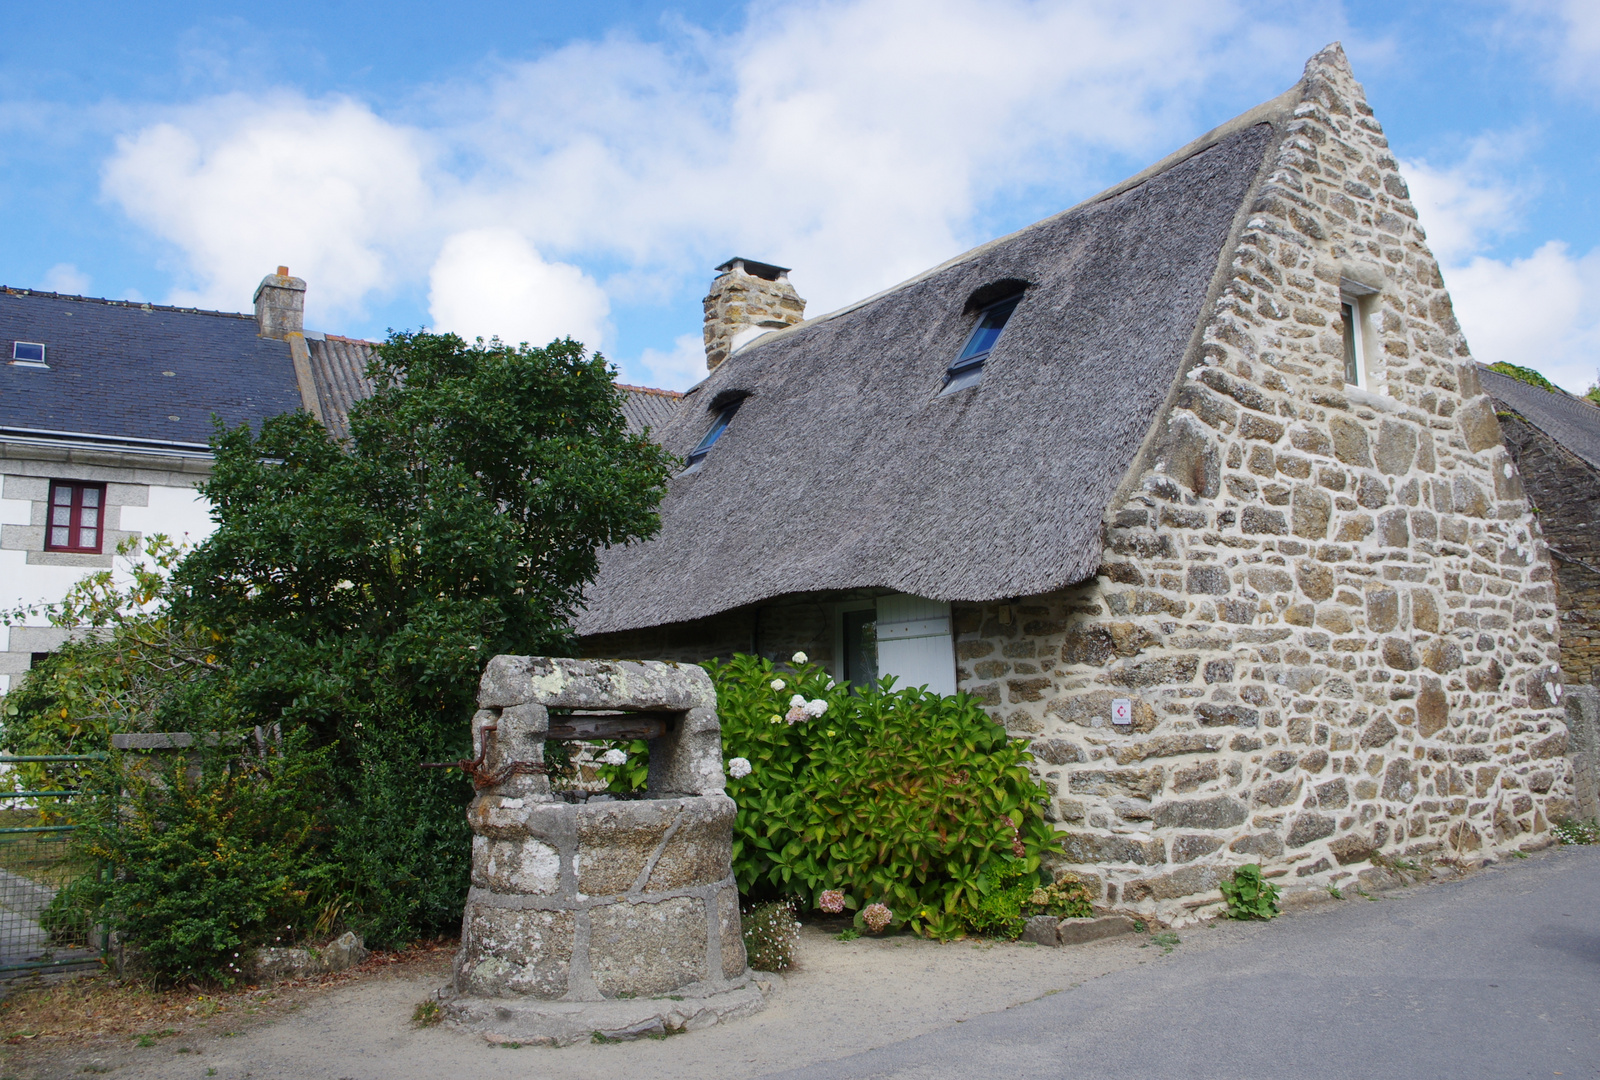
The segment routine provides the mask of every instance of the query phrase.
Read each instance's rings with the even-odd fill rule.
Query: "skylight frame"
[[[950,364],[946,371],[940,393],[949,394],[976,384],[980,379],[984,365],[998,347],[1011,320],[1024,295],[1024,291],[1018,291],[986,305],[978,311],[976,321],[955,361]],[[998,312],[1000,317],[998,326],[990,325]],[[993,336],[986,336],[991,330]]]
[[[10,363],[14,366],[45,368],[49,366],[47,360],[48,353],[46,344],[38,342],[13,341],[13,355]],[[37,355],[32,355],[32,350],[37,350]],[[29,351],[25,355],[24,350]]]
[[[740,398],[721,406],[709,430],[686,458],[686,472],[696,469],[726,432],[744,399]]]

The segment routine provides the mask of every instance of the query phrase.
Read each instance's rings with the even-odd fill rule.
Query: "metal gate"
[[[70,845],[77,800],[89,794],[51,781],[38,790],[0,791],[0,979],[31,971],[59,970],[101,963],[106,955],[107,933],[84,911],[54,902],[61,890],[82,875],[101,872],[100,868],[76,858]],[[104,759],[104,755],[0,756],[0,765],[84,765]]]

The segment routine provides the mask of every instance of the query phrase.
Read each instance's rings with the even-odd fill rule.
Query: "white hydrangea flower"
[[[836,685],[835,681],[831,678],[829,678],[826,684],[825,689],[833,689]]]
[[[828,710],[828,703],[824,700],[820,699],[816,699],[804,704],[805,711],[814,718],[822,716]]]
[[[795,694],[790,700],[790,707],[793,708],[799,707],[803,708],[806,704],[806,700],[803,695]]]
[[[601,755],[600,761],[605,764],[615,766],[620,766],[625,764],[627,760],[627,756],[623,750],[612,748]]]
[[[771,688],[775,691],[780,691],[786,688],[786,684],[784,680],[780,679],[774,679],[771,683]]]
[[[799,665],[807,664],[808,658],[806,653],[802,651],[797,651],[792,658],[792,663]]]
[[[750,775],[752,771],[751,763],[745,758],[739,756],[729,760],[727,767],[728,774],[736,780]]]

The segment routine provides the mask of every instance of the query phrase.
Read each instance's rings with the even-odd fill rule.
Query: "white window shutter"
[[[879,676],[895,675],[897,688],[926,686],[930,691],[943,695],[955,694],[956,689],[955,668],[949,603],[901,594],[878,597],[876,626]]]

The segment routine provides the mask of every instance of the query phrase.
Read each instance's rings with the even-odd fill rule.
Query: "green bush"
[[[1056,840],[1042,814],[1047,794],[1031,774],[1025,740],[1013,740],[970,698],[886,686],[857,689],[835,684],[821,668],[803,662],[779,672],[768,660],[740,655],[727,662],[706,664],[717,687],[725,760],[745,759],[752,770],[743,778],[729,773],[728,792],[738,805],[733,846],[734,870],[741,892],[755,898],[797,895],[815,909],[823,890],[842,890],[846,907],[858,911],[875,902],[888,906],[896,920],[918,934],[946,938],[1003,921],[1007,900],[988,901],[995,912],[985,915],[982,905],[990,895],[1016,889],[1025,897],[1041,884],[1041,856]],[[630,744],[628,764],[601,769],[617,790],[630,790],[643,780],[644,743]],[[791,704],[797,694],[819,716]]]
[[[1260,865],[1251,863],[1235,868],[1231,880],[1220,883],[1220,889],[1227,903],[1228,918],[1243,920],[1259,919],[1266,920],[1279,914],[1279,891],[1276,886],[1262,879]]]
[[[1593,820],[1585,821],[1574,819],[1568,819],[1556,824],[1553,829],[1555,835],[1560,844],[1575,845],[1600,844],[1600,821]]]
[[[798,947],[798,924],[791,900],[777,900],[758,903],[747,907],[741,921],[748,966],[756,971],[782,972],[793,966]]]
[[[142,964],[160,982],[232,982],[247,974],[244,964],[250,948],[278,939],[295,940],[308,934],[337,887],[338,867],[330,860],[322,807],[328,795],[327,754],[307,749],[303,737],[240,751],[238,741],[197,739],[193,752],[119,755],[107,765],[109,776],[122,786],[122,798],[101,802],[100,811],[78,827],[81,851],[104,864],[106,873],[82,876],[71,889],[73,905],[105,917],[138,949]]]

